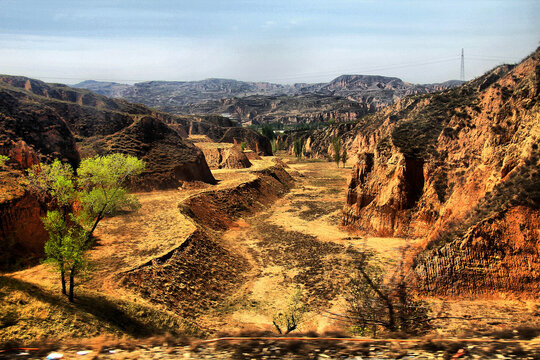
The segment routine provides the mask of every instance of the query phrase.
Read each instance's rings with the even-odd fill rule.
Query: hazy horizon
[[[409,83],[433,83],[459,79],[461,47],[465,49],[465,79],[471,79],[502,63],[516,63],[534,51],[540,38],[540,26],[536,20],[540,14],[540,3],[534,0],[494,1],[355,1],[351,0],[327,1],[275,1],[271,2],[236,0],[227,2],[213,1],[110,1],[96,0],[90,5],[85,1],[30,1],[0,0],[0,73],[26,76],[50,82],[73,84],[86,80],[109,81],[129,84],[145,81],[193,81],[216,78],[289,84],[327,82],[343,74],[379,75],[397,77]]]

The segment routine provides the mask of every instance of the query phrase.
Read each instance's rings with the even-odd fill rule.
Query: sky
[[[34,0],[0,0],[0,73],[26,76],[52,82],[72,84],[88,79],[129,83],[152,80],[189,81],[210,78],[225,78],[249,81],[264,81],[287,84],[301,82],[326,82],[342,74],[374,74],[398,77],[411,83],[428,83],[460,78],[460,52],[464,48],[465,78],[471,79],[500,64],[518,62],[540,46],[540,0],[380,0],[374,1],[352,0],[275,0],[261,1],[239,0],[88,0],[82,1]]]

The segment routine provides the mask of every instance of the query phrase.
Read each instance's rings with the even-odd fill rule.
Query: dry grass
[[[295,188],[264,211],[244,221],[242,226],[235,226],[223,234],[223,242],[236,253],[242,254],[250,263],[251,267],[242,286],[219,307],[205,316],[203,322],[213,328],[225,328],[235,331],[250,329],[275,332],[272,323],[272,317],[287,307],[291,295],[299,285],[302,289],[310,310],[306,320],[300,327],[300,331],[313,331],[321,333],[326,329],[342,328],[344,324],[336,324],[325,315],[324,310],[340,312],[344,309],[344,293],[352,267],[352,259],[346,249],[350,246],[359,249],[381,247],[389,252],[390,258],[406,243],[404,239],[361,239],[337,227],[345,199],[346,182],[350,169],[336,168],[335,163],[319,162],[295,162],[291,158],[284,159],[291,167],[288,172],[298,174]]]
[[[189,196],[203,191],[230,188],[255,178],[249,171],[233,171],[223,171],[215,176],[220,180],[218,185],[137,194],[142,206],[138,211],[103,220],[95,231],[96,244],[90,252],[92,265],[91,276],[81,282],[76,289],[76,305],[67,303],[60,293],[58,275],[45,265],[40,265],[2,277],[0,283],[0,297],[1,319],[0,340],[29,342],[33,340],[54,337],[58,339],[96,336],[101,333],[114,335],[145,336],[167,332],[180,332],[201,334],[197,327],[184,322],[177,316],[154,304],[149,303],[138,295],[120,285],[117,274],[127,270],[180,246],[196,228],[192,220],[182,215],[177,205]],[[255,170],[274,165],[271,159],[256,160]],[[95,309],[99,309],[103,316],[96,313]],[[136,321],[142,321],[142,325],[137,325]]]
[[[185,334],[200,335],[201,333],[196,327],[171,313],[166,310],[131,301],[119,299],[94,291],[84,288],[79,288],[77,292],[77,300],[75,304],[70,303],[58,290],[45,288],[12,277],[0,276],[0,347],[16,344],[29,346],[38,342],[50,341],[50,339],[61,340],[73,338],[94,337],[104,333],[116,337],[127,336],[131,338],[146,337],[157,334]]]
[[[330,319],[324,311],[343,313],[346,305],[343,297],[351,269],[351,249],[374,249],[384,261],[395,258],[407,241],[399,238],[361,238],[337,226],[345,198],[346,181],[350,170],[338,168],[332,162],[296,163],[290,158],[284,159],[291,167],[288,171],[296,174],[296,187],[264,211],[250,218],[239,219],[225,232],[212,232],[220,246],[246,259],[250,267],[241,275],[244,279],[231,295],[198,318],[196,327],[161,306],[151,303],[133,292],[119,285],[117,273],[131,268],[180,245],[196,228],[192,221],[179,212],[178,204],[189,196],[205,191],[231,188],[254,179],[253,172],[276,164],[270,156],[254,161],[251,169],[219,170],[213,172],[219,183],[215,185],[138,194],[142,207],[138,212],[104,220],[95,232],[99,242],[90,253],[94,264],[93,276],[78,287],[76,305],[70,304],[59,294],[58,275],[41,265],[0,278],[0,341],[28,343],[52,337],[60,339],[92,337],[102,334],[107,335],[90,347],[97,349],[124,336],[131,338],[168,333],[202,335],[197,326],[214,332],[226,329],[232,332],[243,330],[273,332],[272,317],[287,307],[290,296],[298,286],[302,286],[310,311],[300,330],[322,333],[326,330],[347,329],[346,325]],[[436,310],[447,316],[465,318],[487,313],[489,317],[481,321],[441,320],[437,333],[442,336],[453,336],[470,330],[476,333],[503,330],[513,326],[539,326],[540,310],[538,303],[491,299],[477,300],[429,299]]]

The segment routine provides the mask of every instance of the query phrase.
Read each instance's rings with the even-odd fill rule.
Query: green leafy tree
[[[340,138],[336,136],[332,140],[332,144],[334,152],[333,158],[339,168],[339,163],[341,159],[341,155],[340,157],[341,151],[341,142]]]
[[[77,197],[75,186],[75,179],[72,167],[68,163],[64,164],[60,160],[56,159],[50,164],[45,164],[35,165],[27,171],[29,182],[29,188],[35,194],[39,195],[42,199],[47,200],[55,207],[61,208],[65,219],[70,207]]]
[[[341,160],[343,164],[344,169],[345,168],[346,162],[348,158],[347,150],[344,146],[343,151],[341,156]]]
[[[81,219],[85,225],[91,225],[88,229],[88,242],[99,222],[106,216],[113,216],[120,210],[127,207],[134,211],[140,206],[137,199],[134,195],[130,195],[127,190],[123,187],[127,180],[142,173],[145,167],[145,163],[135,157],[117,153],[105,156],[97,156],[83,160],[78,170],[78,182],[81,189],[80,197],[83,210]]]
[[[0,155],[0,168],[4,167],[6,162],[9,160],[9,157],[4,155]]]
[[[275,134],[273,128],[268,124],[264,124],[262,127],[261,131],[262,135],[266,137],[270,140],[272,140],[275,138]]]
[[[53,263],[62,274],[62,291],[64,295],[68,295],[71,302],[74,302],[74,282],[75,276],[84,270],[87,264],[87,260],[84,253],[88,246],[86,240],[86,233],[82,227],[78,226],[71,213],[70,218],[67,222],[59,211],[55,210],[53,211],[48,211],[46,215],[42,220],[45,228],[49,235],[49,239],[46,243],[44,249],[46,257],[46,263]],[[66,294],[65,274],[69,272],[69,294]]]
[[[70,301],[74,302],[75,277],[85,269],[87,264],[84,252],[92,246],[92,235],[98,224],[104,217],[116,214],[119,210],[127,208],[133,210],[140,206],[135,196],[129,194],[123,186],[130,177],[138,175],[143,171],[145,166],[144,162],[132,156],[120,154],[113,154],[105,156],[98,156],[82,161],[78,170],[79,179],[75,178],[72,168],[56,159],[51,165],[42,164],[34,167],[28,171],[30,189],[45,199],[50,199],[52,206],[57,209],[48,211],[43,220],[44,225],[49,235],[49,239],[45,245],[46,261],[55,264],[61,275],[62,293],[68,295]],[[65,277],[69,273],[69,293],[67,294]]]
[[[294,140],[294,152],[297,158],[300,160],[303,154],[304,146],[304,140],[300,138],[298,138]]]
[[[240,147],[241,145],[241,150],[244,151],[247,147],[247,143],[244,141],[242,141]]]
[[[62,249],[65,234],[67,234],[72,205],[77,199],[73,170],[69,164],[65,164],[57,159],[50,164],[45,164],[35,165],[27,171],[29,182],[29,190],[39,197],[44,202],[48,202],[51,207],[59,209],[53,212],[48,211],[46,216],[43,220],[45,227],[49,234],[49,242],[46,243],[45,250],[48,261],[56,263],[61,277],[62,294],[67,295],[66,284],[66,274],[67,268]]]

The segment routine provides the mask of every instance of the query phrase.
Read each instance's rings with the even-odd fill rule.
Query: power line
[[[313,73],[295,74],[294,76],[274,78],[267,79],[267,81],[289,80],[301,77],[309,76],[314,77],[319,77],[328,76],[336,74],[345,74],[350,73],[359,74],[363,74],[374,71],[380,71],[396,69],[408,67],[415,67],[434,64],[455,61],[459,58],[457,57],[451,57],[453,58],[448,58],[436,60],[420,62],[405,64],[397,64],[385,66],[373,67],[369,68],[365,68],[361,70],[347,71],[343,71],[321,72]]]
[[[345,71],[341,69],[317,72],[299,73],[289,76],[265,79],[267,81],[273,81],[297,79],[303,77],[324,77],[337,74],[339,75],[351,73],[358,74],[363,74],[368,72],[389,70],[410,67],[414,67],[434,64],[458,60],[457,57],[446,57],[448,58],[443,58],[424,61],[420,61],[409,63],[398,63],[381,66],[368,67],[361,70]],[[104,79],[94,78],[93,81],[120,82],[138,82],[153,81],[146,79]],[[39,78],[46,79],[71,80],[79,80],[81,81],[89,79],[74,77],[64,77],[60,76],[56,77],[46,76],[38,76]],[[165,81],[176,81],[174,80],[162,80]],[[152,79],[155,81],[160,81],[158,80]]]
[[[363,69],[355,69],[351,71],[339,69],[315,72],[299,73],[293,75],[280,77],[270,78],[265,79],[266,82],[292,80],[304,78],[320,78],[345,74],[364,74],[376,71],[382,71],[413,67],[417,67],[456,61],[461,58],[460,80],[464,80],[465,76],[464,69],[464,52],[463,48],[461,54],[458,58],[458,56],[406,63],[398,63],[380,66],[367,67]],[[91,80],[107,82],[130,83],[153,81],[186,81],[184,80],[172,80],[140,79],[116,79],[94,78]],[[480,61],[507,62],[512,59],[495,56],[485,55],[468,55],[468,60]],[[59,76],[34,76],[45,80],[58,80],[81,81],[88,80],[88,78]]]

